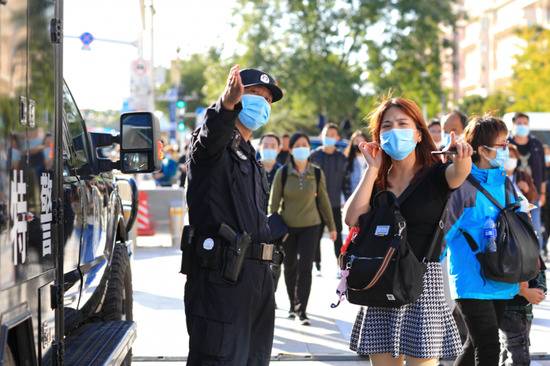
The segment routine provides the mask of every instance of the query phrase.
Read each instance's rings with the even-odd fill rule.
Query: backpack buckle
[[[397,236],[401,237],[402,236],[402,232],[405,230],[406,226],[406,222],[404,221],[399,221],[398,224],[398,231]]]

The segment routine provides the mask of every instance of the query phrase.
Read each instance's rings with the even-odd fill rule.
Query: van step
[[[120,365],[130,350],[133,343],[136,337],[136,324],[131,321],[111,321],[107,322],[99,322],[87,324],[76,330],[66,339],[64,364],[68,366],[77,365]]]

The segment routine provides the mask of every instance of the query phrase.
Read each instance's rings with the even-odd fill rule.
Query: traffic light
[[[181,98],[179,98],[176,102],[176,115],[177,127],[178,131],[183,132],[187,131],[186,130],[185,116],[186,108],[186,102]]]
[[[176,102],[176,108],[184,111],[182,112],[185,113],[186,103],[184,100],[180,99]]]
[[[183,132],[184,132],[186,128],[185,124],[185,120],[183,119],[179,119],[177,123],[177,127],[178,131]]]

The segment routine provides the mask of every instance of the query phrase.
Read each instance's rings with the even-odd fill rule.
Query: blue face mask
[[[308,159],[310,155],[310,148],[308,147],[298,147],[292,149],[292,154],[294,158],[295,159],[299,161],[304,161]]]
[[[414,129],[395,129],[384,132],[380,135],[381,146],[382,150],[392,158],[395,160],[403,160],[414,150],[417,144],[414,138]]]
[[[508,147],[504,150],[500,149],[496,149],[496,157],[493,159],[489,159],[489,164],[494,168],[503,168],[507,160],[509,160],[509,151]],[[494,150],[494,148],[489,148],[490,150]]]
[[[325,136],[324,138],[323,136],[323,145],[328,147],[332,147],[335,146],[336,142],[336,139],[329,137]]]
[[[515,128],[515,136],[521,137],[525,137],[528,136],[530,131],[529,126],[525,125],[516,125]]]
[[[261,155],[261,160],[264,161],[275,161],[277,156],[277,151],[273,149],[262,149],[260,153]]]
[[[244,126],[248,129],[254,131],[260,128],[266,124],[270,117],[271,107],[264,97],[251,94],[246,94],[242,96],[241,102],[242,104],[242,109],[239,114],[239,119]]]

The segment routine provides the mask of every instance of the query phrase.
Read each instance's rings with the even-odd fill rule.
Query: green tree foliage
[[[434,114],[439,110],[443,93],[440,85],[441,71],[441,26],[450,25],[455,21],[450,0],[436,2],[428,0],[306,0],[302,1],[282,0],[240,0],[238,13],[242,19],[240,39],[246,50],[240,58],[241,64],[262,67],[271,72],[279,79],[287,94],[285,102],[274,115],[286,129],[294,126],[314,128],[318,114],[327,115],[330,120],[337,121],[347,118],[357,121],[370,109],[379,96],[393,90],[393,94],[408,96],[419,103],[426,102],[430,113]]]
[[[441,27],[452,25],[456,19],[452,10],[451,1],[409,0],[388,1],[381,10],[384,15],[380,24],[384,25],[382,34],[378,39],[368,40],[368,59],[367,63],[368,83],[372,86],[374,99],[389,92],[394,95],[405,96],[427,106],[428,114],[433,116],[440,111],[441,102],[444,96],[444,91],[441,86],[441,52],[448,44],[442,40]]]
[[[246,51],[237,59],[241,65],[259,67],[273,74],[279,81],[286,93],[284,103],[273,107],[275,123],[270,126],[278,131],[301,129],[314,132],[318,116],[322,114],[337,122],[347,118],[353,118],[357,113],[356,104],[360,95],[360,83],[361,69],[355,56],[364,45],[362,41],[369,26],[375,23],[380,15],[373,9],[384,1],[345,1],[329,0],[307,1],[286,1],[282,0],[268,1],[258,0],[250,1],[240,0],[238,12],[242,19],[239,39]]]
[[[195,111],[197,107],[206,106],[210,105],[214,99],[210,99],[212,92],[209,93],[209,75],[212,71],[222,68],[219,50],[212,48],[205,54],[193,54],[187,58],[179,61],[177,64],[177,72],[180,76],[178,82],[174,84],[172,80],[168,77],[168,81],[161,86],[157,91],[157,95],[162,95],[171,88],[181,86],[184,96],[191,96],[193,99],[188,100],[186,109],[190,112]],[[157,102],[157,108],[168,114],[168,102]],[[223,83],[218,86],[217,95],[223,90]]]
[[[451,6],[452,0],[338,0],[238,0],[235,15],[240,28],[239,42],[242,47],[237,54],[225,59],[210,56],[205,59],[195,56],[182,63],[182,68],[195,75],[186,82],[190,85],[204,84],[200,89],[206,105],[218,98],[226,82],[227,74],[232,64],[237,63],[243,67],[257,67],[265,70],[275,77],[285,92],[285,100],[274,105],[269,129],[279,132],[301,129],[313,133],[317,132],[316,126],[320,113],[336,123],[349,118],[357,129],[364,126],[362,120],[381,96],[393,91],[393,95],[404,95],[427,105],[429,114],[434,116],[440,109],[441,101],[445,93],[440,87],[441,69],[441,53],[445,43],[441,36],[441,27],[451,25],[455,20]]]
[[[517,57],[512,82],[511,88],[514,94],[515,102],[512,107],[513,110],[534,111],[550,111],[550,77],[550,30],[536,27],[532,27],[521,31],[520,36],[525,42],[524,52]]]
[[[479,95],[471,95],[465,97],[460,101],[458,109],[469,117],[474,116],[482,116],[485,112],[484,106],[485,98]]]
[[[511,105],[511,97],[503,92],[497,92],[486,97],[483,97],[479,95],[472,95],[463,98],[458,109],[464,113],[469,117],[476,116],[481,116],[485,114],[490,114],[501,118],[506,112],[510,111]]]

